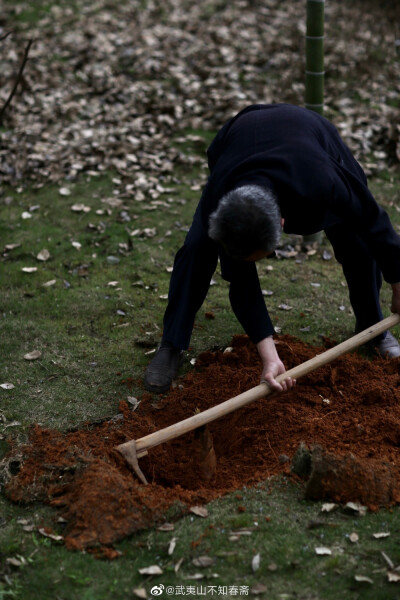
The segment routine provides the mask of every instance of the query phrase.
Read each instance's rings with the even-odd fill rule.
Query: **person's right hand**
[[[280,383],[276,381],[276,377],[286,372],[285,366],[280,359],[272,336],[270,336],[257,343],[257,348],[263,363],[263,368],[261,378],[261,382],[265,381],[270,386],[273,391],[282,392],[292,388],[296,384],[296,380],[289,377]]]
[[[292,388],[296,383],[296,381],[290,377],[280,382],[280,383],[276,381],[276,377],[286,372],[285,366],[279,358],[275,361],[270,361],[264,364],[262,373],[261,378],[261,382],[265,381],[274,391],[281,392],[287,391],[287,390]]]

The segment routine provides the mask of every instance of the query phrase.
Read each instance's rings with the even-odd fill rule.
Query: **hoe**
[[[257,386],[217,405],[174,424],[136,440],[130,440],[116,447],[134,471],[143,484],[148,483],[139,465],[139,459],[148,454],[148,449],[169,441],[193,430],[198,430],[205,449],[204,461],[210,472],[208,477],[212,477],[216,465],[212,439],[205,426],[209,423],[226,415],[254,401],[271,394],[273,390],[263,381]],[[400,314],[393,314],[388,317],[334,347],[291,369],[276,378],[279,383],[288,377],[297,379],[334,360],[347,352],[351,351],[392,327],[400,323]]]

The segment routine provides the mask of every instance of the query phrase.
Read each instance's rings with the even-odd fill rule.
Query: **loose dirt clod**
[[[400,502],[400,491],[396,479],[395,471],[392,465],[377,458],[371,458],[367,461],[356,457],[351,453],[344,456],[340,456],[324,451],[321,447],[316,447],[311,454],[312,472],[306,486],[305,497],[309,499],[327,499],[339,502],[357,501],[367,505],[371,509]]]
[[[208,425],[216,453],[213,458],[208,433],[191,433],[152,449],[139,463],[151,485],[141,485],[114,446],[141,437],[192,415],[195,407],[204,410],[259,384],[261,366],[257,352],[246,336],[235,336],[231,352],[206,352],[198,357],[195,369],[182,380],[182,384],[163,398],[161,407],[152,408],[149,395],[144,393],[135,412],[125,401],[120,403],[120,418],[65,433],[32,427],[29,444],[14,449],[6,460],[11,461],[17,454],[21,464],[19,472],[10,477],[5,491],[11,500],[26,503],[39,500],[57,507],[67,522],[64,536],[68,547],[81,549],[106,545],[163,519],[167,510],[169,520],[187,512],[191,506],[201,504],[241,487],[254,485],[274,474],[283,473],[293,476],[290,464],[302,441],[303,448],[319,446],[308,465],[303,461],[303,477],[309,479],[306,489],[306,497],[347,502],[360,502],[372,508],[399,502],[400,459],[398,451],[400,443],[400,360],[365,359],[356,353],[348,354],[302,378],[295,389],[285,394],[270,395]],[[277,339],[279,353],[288,369],[323,351],[290,336],[282,336]],[[210,478],[199,476],[199,465],[199,461]],[[213,473],[215,455],[218,467]]]

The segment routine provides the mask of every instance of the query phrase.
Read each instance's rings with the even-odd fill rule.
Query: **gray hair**
[[[279,243],[281,232],[279,207],[275,197],[270,189],[256,185],[244,185],[234,189],[223,196],[219,202],[217,209],[210,215],[208,232],[210,237],[221,244],[229,255],[236,259],[243,260],[257,250],[261,250],[267,253],[274,251]]]

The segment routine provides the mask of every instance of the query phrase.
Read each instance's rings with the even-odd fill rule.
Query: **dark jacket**
[[[282,216],[285,220],[284,232],[304,235],[313,233],[341,223],[347,224],[365,240],[386,281],[390,283],[400,282],[400,239],[394,230],[386,213],[376,202],[368,188],[366,177],[362,169],[340,137],[336,129],[328,120],[314,112],[303,108],[285,104],[259,105],[247,107],[224,125],[214,139],[207,152],[210,172],[210,176],[199,206],[204,228],[208,231],[208,220],[223,195],[230,190],[244,184],[266,185],[275,190]]]

